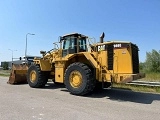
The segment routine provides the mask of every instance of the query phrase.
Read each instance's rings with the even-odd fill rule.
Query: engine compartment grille
[[[132,56],[132,63],[133,67],[132,65],[133,69],[133,73],[136,74],[134,73],[139,73],[139,57],[138,52],[139,50],[137,46],[133,44],[131,44]]]
[[[108,70],[113,70],[113,56],[114,54],[113,51],[114,53],[113,49],[114,51],[113,47],[114,49],[113,44],[109,44],[108,43],[107,48],[108,62]]]

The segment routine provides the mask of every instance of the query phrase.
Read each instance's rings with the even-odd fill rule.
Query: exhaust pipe
[[[103,43],[103,39],[105,36],[104,32],[103,32],[100,37],[100,43]]]

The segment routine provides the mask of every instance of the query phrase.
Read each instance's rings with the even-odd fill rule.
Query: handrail
[[[56,45],[59,50],[58,44],[56,44],[60,42],[54,42],[53,45],[54,43],[54,48],[56,48]]]
[[[100,77],[102,81],[103,82],[104,82],[102,76],[102,66],[103,65],[99,64],[100,68]],[[99,63],[102,63],[102,59],[103,58],[99,57]]]

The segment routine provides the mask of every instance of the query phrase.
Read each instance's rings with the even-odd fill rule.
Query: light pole
[[[30,35],[34,35],[36,34],[28,33],[26,35],[26,40],[25,53],[25,63],[27,60],[26,56],[27,58],[27,36]]]
[[[13,52],[18,50],[14,50],[8,49],[9,50],[12,52],[12,64],[13,62]]]

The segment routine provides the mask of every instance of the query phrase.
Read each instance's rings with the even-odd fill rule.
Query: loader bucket
[[[11,84],[23,84],[27,83],[27,75],[26,77],[27,73],[28,67],[27,65],[17,64],[13,64],[12,67],[9,79],[10,80],[6,83]]]

